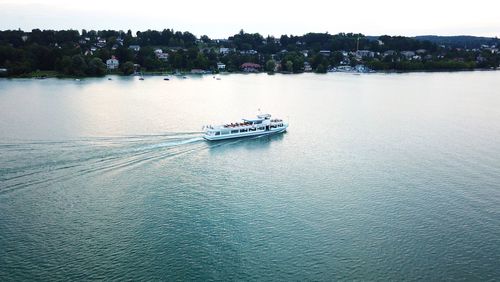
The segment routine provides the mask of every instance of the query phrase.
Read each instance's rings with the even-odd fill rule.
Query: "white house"
[[[250,49],[252,50],[244,50],[240,51],[240,54],[253,55],[257,54],[258,52],[256,50]]]
[[[169,55],[168,53],[163,53],[163,50],[161,49],[158,49],[154,50],[154,53],[156,57],[160,60],[164,61],[168,61]]]
[[[225,55],[226,55],[231,52],[235,50],[231,48],[226,48],[222,47],[219,49],[219,53]]]
[[[331,51],[327,50],[320,50],[319,54],[325,56],[329,56],[331,55]]]
[[[389,56],[393,56],[397,54],[397,52],[393,50],[388,50],[383,53],[383,57]]]
[[[156,56],[159,60],[166,61],[168,61],[169,55],[168,53],[157,53]]]
[[[373,58],[375,55],[375,53],[371,51],[367,50],[357,50],[356,53],[356,57],[359,58]]]
[[[226,39],[215,39],[213,40],[217,43],[227,43],[231,41],[227,39]]]
[[[415,57],[415,52],[413,51],[402,51],[400,52],[401,56],[402,56],[406,59],[411,59],[414,55]]]
[[[106,61],[107,69],[109,70],[113,70],[118,68],[119,66],[119,61],[120,60],[116,59],[113,55],[112,58],[111,58]]]
[[[140,46],[138,45],[130,45],[129,48],[130,49],[136,52],[140,51]]]
[[[104,48],[106,45],[106,39],[98,39],[98,43],[97,41],[96,46],[100,48]]]
[[[226,65],[220,62],[218,62],[217,65],[218,70],[225,70],[226,66]]]
[[[312,71],[312,67],[308,62],[304,62],[304,72],[310,72]]]

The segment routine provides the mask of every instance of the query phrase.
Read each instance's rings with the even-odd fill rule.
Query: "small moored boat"
[[[253,136],[266,135],[285,132],[289,124],[281,119],[271,119],[271,114],[261,114],[256,117],[258,118],[248,119],[243,119],[242,122],[213,126],[209,125],[204,127],[204,138],[210,141]]]

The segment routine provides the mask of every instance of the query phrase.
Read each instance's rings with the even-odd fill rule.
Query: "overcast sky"
[[[125,30],[130,29],[134,32],[138,30],[172,28],[177,31],[189,31],[198,36],[205,34],[212,38],[225,38],[243,29],[247,32],[258,32],[264,36],[288,34],[301,35],[308,32],[328,32],[332,34],[343,32],[358,32],[368,35],[403,35],[408,36],[433,34],[438,35],[470,35],[500,37],[500,0],[453,1],[431,0],[410,1],[384,0],[330,1],[324,0],[292,1],[254,0],[240,1],[234,0],[202,1],[188,0],[162,1],[143,0],[137,1],[96,0],[73,1],[52,0],[0,0],[0,30],[17,29],[30,30],[34,28],[47,29],[106,29]]]

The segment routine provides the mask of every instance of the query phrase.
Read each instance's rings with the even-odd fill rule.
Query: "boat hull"
[[[239,138],[249,137],[253,137],[267,135],[276,134],[285,132],[288,126],[287,126],[273,130],[263,131],[249,132],[245,133],[229,134],[225,135],[213,136],[204,135],[203,138],[209,141],[214,141],[230,139]]]

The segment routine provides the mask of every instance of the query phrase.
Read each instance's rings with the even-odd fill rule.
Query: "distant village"
[[[60,75],[65,76],[99,76],[111,73],[127,75],[141,73],[187,73],[198,74],[228,72],[245,72],[290,73],[313,72],[321,73],[330,72],[348,72],[365,73],[377,71],[461,70],[480,69],[496,69],[500,68],[499,40],[495,38],[477,40],[471,39],[468,47],[460,43],[444,44],[409,37],[395,36],[368,37],[361,34],[347,34],[309,33],[302,36],[284,35],[279,38],[270,36],[264,37],[256,33],[252,34],[242,31],[226,39],[211,39],[207,36],[196,37],[188,32],[180,32],[167,29],[161,31],[150,30],[134,34],[130,31],[83,31],[69,30],[64,31],[38,30],[27,32],[19,30],[0,31],[0,76]]]

